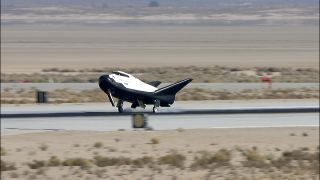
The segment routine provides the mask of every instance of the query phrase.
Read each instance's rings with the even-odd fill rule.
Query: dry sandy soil
[[[126,68],[139,67],[200,66],[205,67],[218,65],[236,67],[246,67],[265,66],[272,67],[319,68],[319,27],[310,25],[302,26],[239,26],[185,25],[160,26],[154,25],[106,25],[102,26],[52,25],[7,25],[1,28],[1,72],[6,73],[26,73],[39,72],[43,69],[53,67],[79,69],[87,68],[116,67]]]
[[[1,159],[7,163],[13,162],[17,170],[2,171],[1,179],[275,179],[299,179],[303,178],[312,179],[319,179],[319,127],[293,127],[291,128],[259,128],[237,129],[202,129],[186,130],[182,129],[158,131],[127,131],[105,132],[70,131],[46,132],[1,136]],[[34,169],[30,169],[33,160],[43,160],[46,164],[51,156],[55,156],[62,161],[68,158],[83,158],[82,167],[61,165],[38,167]],[[99,168],[95,163],[94,156],[111,157],[118,163],[127,161],[129,165],[110,165]],[[204,166],[207,162],[194,159],[196,156],[209,158],[211,153],[216,155],[212,162]],[[125,157],[131,160],[143,157],[143,156],[152,157],[152,163],[145,158],[142,164],[136,161],[120,160],[120,157]],[[171,163],[170,158],[176,160]],[[174,156],[164,157],[169,154]],[[152,142],[153,137],[156,141]]]

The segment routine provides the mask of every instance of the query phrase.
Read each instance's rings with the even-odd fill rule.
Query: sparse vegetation
[[[220,166],[224,166],[228,165],[231,159],[231,153],[229,150],[223,149],[221,149],[214,154],[213,154],[207,151],[200,151],[200,156],[195,156],[193,163],[191,164],[191,168],[196,169],[203,168],[207,168],[211,166],[212,165]]]
[[[82,158],[69,158],[65,160],[62,163],[63,166],[79,166],[83,169],[87,169],[91,167],[91,164],[89,160]]]
[[[177,167],[181,168],[184,167],[184,162],[186,159],[186,157],[184,155],[176,153],[177,152],[173,152],[173,153],[163,156],[158,159],[158,162],[161,164],[166,164]]]
[[[131,159],[123,157],[115,158],[112,157],[112,158],[100,156],[96,156],[94,157],[95,163],[96,165],[100,167],[110,166],[114,166],[127,165],[131,164]]]
[[[3,160],[1,160],[1,171],[9,171],[16,170],[16,168],[14,164],[15,163],[9,163]]]
[[[68,158],[61,162],[57,156],[52,156],[48,161],[34,160],[30,163],[26,164],[32,169],[36,169],[35,174],[30,175],[44,175],[48,169],[45,167],[68,166],[77,166],[88,171],[88,174],[93,174],[100,178],[105,177],[106,169],[99,169],[100,167],[117,166],[121,166],[125,165],[134,168],[141,168],[145,167],[153,169],[157,172],[161,172],[161,165],[167,165],[183,169],[186,167],[192,170],[205,170],[211,172],[222,167],[226,166],[230,169],[244,168],[240,165],[235,165],[231,163],[232,160],[231,151],[226,149],[221,149],[215,152],[203,151],[198,151],[191,164],[186,164],[187,157],[174,151],[173,151],[166,155],[155,158],[151,156],[145,156],[134,159],[127,157],[107,157],[96,155],[93,159],[75,158]],[[277,157],[273,154],[269,154],[265,156],[259,153],[258,148],[254,147],[255,148],[240,151],[245,158],[241,164],[247,168],[256,168],[261,169],[261,173],[268,172],[279,171],[277,172],[292,173],[298,171],[304,174],[308,173],[315,174],[319,173],[319,151],[313,152],[302,148],[295,150],[283,152],[281,156]],[[1,161],[1,171],[7,171],[16,170],[16,167],[12,164]],[[77,174],[80,174],[79,170],[77,170]],[[95,168],[91,169],[92,166],[96,166]]]
[[[256,167],[261,168],[267,166],[265,157],[261,156],[257,149],[248,149],[250,150],[246,150],[243,154],[245,156],[246,160],[247,161],[243,161],[243,165],[249,167]]]
[[[102,148],[103,147],[103,143],[101,142],[96,142],[94,145],[95,148]]]
[[[47,144],[43,143],[42,143],[39,148],[41,151],[46,151],[47,150],[49,146]]]
[[[3,147],[0,147],[0,154],[1,156],[5,156],[7,153]]]
[[[160,142],[161,141],[157,138],[153,138],[151,139],[150,140],[151,144],[159,144]]]
[[[28,162],[28,166],[32,169],[38,169],[46,166],[46,161],[40,160],[33,160],[33,162],[29,163]]]
[[[138,158],[133,160],[132,163],[135,167],[137,167],[141,168],[145,166],[146,165],[153,164],[154,160],[154,158],[150,156],[143,156],[142,158]]]
[[[18,178],[19,177],[18,173],[14,172],[13,171],[10,175],[11,178]]]
[[[310,99],[314,98],[315,99],[319,98],[319,90],[315,89],[274,89],[276,90],[268,89],[260,89],[236,91],[221,91],[208,89],[190,88],[186,88],[177,94],[176,100],[180,101],[197,100],[223,100],[236,99],[240,100],[257,99]],[[77,103],[100,102],[105,102],[106,100],[105,95],[102,91],[98,89],[78,91],[74,91],[67,89],[56,89],[58,90],[48,91],[48,103]],[[7,92],[2,93],[1,100],[1,104],[20,104],[35,103],[34,90],[26,90],[18,94],[13,91]]]
[[[170,67],[138,68],[125,69],[123,68],[104,68],[82,69],[78,70],[74,69],[56,68],[52,68],[44,69],[41,75],[37,73],[31,74],[9,74],[1,73],[1,82],[5,83],[8,82],[12,83],[17,82],[31,82],[35,83],[40,82],[97,82],[97,77],[102,73],[110,73],[114,70],[121,70],[134,75],[138,78],[147,82],[152,81],[155,79],[162,79],[163,82],[173,82],[189,76],[196,77],[193,82],[202,82],[206,83],[213,82],[260,82],[259,77],[265,75],[272,76],[274,82],[319,82],[319,69],[303,68],[294,69],[292,68],[281,68],[265,67],[243,68],[237,68],[217,66],[211,67],[200,67],[191,66],[187,67]],[[249,71],[253,73],[246,74]]]
[[[290,136],[296,136],[296,134],[294,133],[290,133]]]
[[[61,164],[61,162],[59,158],[55,156],[51,156],[49,160],[48,161],[48,166],[60,166]]]

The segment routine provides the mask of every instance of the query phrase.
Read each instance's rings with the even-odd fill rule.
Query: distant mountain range
[[[319,7],[319,0],[156,0],[161,7],[186,7],[193,8],[191,7],[200,8],[231,8],[244,7],[248,8],[269,7]],[[85,8],[95,8],[99,7],[108,8],[133,7],[147,7],[150,2],[154,0],[1,0],[2,8],[24,8],[56,6],[72,7]]]

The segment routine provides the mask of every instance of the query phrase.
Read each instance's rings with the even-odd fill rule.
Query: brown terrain
[[[258,128],[226,129],[201,129],[187,130],[183,129],[156,131],[127,131],[105,132],[75,131],[67,131],[45,132],[14,135],[2,135],[1,140],[1,178],[6,179],[275,179],[319,179],[319,127],[293,127],[291,128]]]

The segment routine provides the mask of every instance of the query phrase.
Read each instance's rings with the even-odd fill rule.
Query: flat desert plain
[[[88,131],[58,131],[22,134],[18,135],[2,135],[1,140],[1,159],[6,162],[7,170],[2,172],[1,177],[5,179],[319,179],[319,127],[289,127],[287,128],[251,128],[229,129],[199,129],[187,130],[183,129],[154,131],[112,131],[108,132]],[[14,163],[14,168],[10,170],[10,163]]]
[[[6,73],[27,73],[38,72],[42,69],[51,67],[80,69],[84,68],[119,67],[123,68],[130,67],[189,66],[213,66],[217,65],[237,67],[246,67],[265,66],[272,67],[319,68],[319,27],[315,25],[297,26],[226,26],[204,25],[144,25],[97,25],[93,26],[87,25],[56,25],[32,24],[30,25],[6,25],[1,28],[1,72]]]

